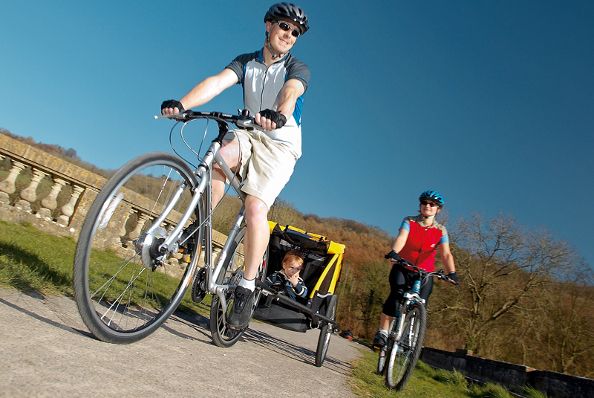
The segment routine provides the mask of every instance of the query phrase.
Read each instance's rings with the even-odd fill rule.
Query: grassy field
[[[0,285],[12,287],[23,291],[34,290],[46,294],[62,294],[68,296],[73,296],[72,279],[74,254],[76,243],[71,238],[48,235],[30,225],[24,224],[13,224],[0,221]],[[189,289],[180,307],[181,310],[196,312],[202,315],[209,315],[210,297],[206,298],[204,303],[198,304],[191,301]],[[113,262],[117,263],[122,262],[109,252],[105,252],[101,254],[105,263]],[[160,282],[171,283],[171,279],[156,277],[157,290]],[[170,287],[164,289],[170,291]]]
[[[73,239],[45,234],[30,225],[13,224],[0,221],[0,286],[10,287],[25,291],[37,291],[47,295],[60,295],[73,296],[72,281],[72,272],[75,244]],[[482,386],[476,385],[468,385],[462,374],[435,369],[423,364],[419,364],[406,388],[400,392],[390,391],[384,385],[383,378],[375,373],[377,354],[367,351],[354,365],[354,370],[351,379],[351,387],[357,396],[378,398],[395,396],[404,398],[415,397],[450,398],[464,397],[487,398],[511,398],[510,394],[502,387],[490,384]],[[197,304],[192,302],[187,293],[180,309],[208,316],[209,303]],[[532,398],[545,398],[542,394],[535,391],[527,390],[524,396]]]

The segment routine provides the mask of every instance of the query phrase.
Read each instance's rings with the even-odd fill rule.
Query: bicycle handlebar
[[[455,285],[459,285],[455,281],[448,277],[443,269],[437,271],[431,272],[426,271],[420,268],[401,257],[395,253],[391,256],[392,252],[386,255],[386,259],[390,259],[400,266],[405,269],[419,274],[421,278],[432,277],[434,276],[441,280],[446,281]]]
[[[255,121],[253,117],[249,116],[249,112],[246,110],[240,111],[239,115],[233,115],[220,112],[205,112],[189,110],[184,111],[184,112],[173,115],[156,115],[154,119],[169,119],[183,122],[187,122],[198,119],[210,119],[218,122],[231,123],[236,125],[237,127],[250,130],[253,129],[263,130]]]

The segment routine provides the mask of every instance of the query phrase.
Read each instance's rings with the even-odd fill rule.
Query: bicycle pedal
[[[185,263],[188,263],[188,265],[191,261],[191,256],[188,254],[184,254],[182,257],[181,261]]]

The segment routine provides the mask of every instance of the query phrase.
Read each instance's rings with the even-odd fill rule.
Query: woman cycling
[[[390,323],[397,315],[397,303],[402,299],[403,293],[410,288],[412,281],[410,272],[395,264],[397,258],[401,257],[429,273],[435,270],[435,259],[437,251],[439,251],[444,268],[449,278],[458,284],[458,278],[455,271],[454,259],[449,246],[449,240],[446,228],[435,221],[435,217],[441,210],[445,202],[443,196],[438,192],[431,189],[422,193],[419,197],[419,215],[405,217],[400,227],[399,232],[392,246],[392,251],[385,257],[390,259],[392,267],[389,277],[391,291],[383,306],[379,328],[371,346],[381,348],[386,344]],[[432,278],[427,278],[421,287],[420,295],[425,301],[426,306],[433,287]]]

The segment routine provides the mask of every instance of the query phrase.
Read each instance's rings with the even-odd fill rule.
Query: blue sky
[[[590,202],[594,189],[594,1],[463,0],[410,2],[398,1],[304,1],[300,3],[310,17],[312,29],[298,41],[293,53],[311,67],[312,81],[305,98],[303,118],[303,154],[292,180],[280,196],[304,213],[352,219],[395,233],[402,216],[415,213],[417,194],[430,186],[446,195],[449,224],[476,212],[488,217],[508,215],[528,230],[548,230],[555,239],[566,241],[594,266],[594,218]],[[169,122],[152,120],[162,100],[182,97],[197,81],[220,70],[238,54],[261,48],[264,35],[262,18],[270,3],[262,1],[189,1],[175,4],[153,1],[55,1],[3,2],[0,30],[0,126],[17,134],[75,149],[81,158],[104,168],[116,168],[130,158],[148,151],[168,149]],[[201,109],[232,112],[241,107],[241,90],[235,86]]]

